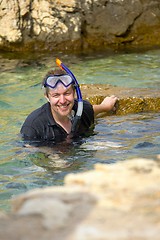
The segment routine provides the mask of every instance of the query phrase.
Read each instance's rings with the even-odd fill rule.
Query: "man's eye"
[[[65,94],[66,96],[70,95],[70,92],[66,92]]]
[[[50,96],[53,98],[55,98],[59,97],[59,94],[55,94]]]
[[[69,92],[68,90],[65,94],[66,96],[67,94],[67,96],[71,94],[70,90]]]

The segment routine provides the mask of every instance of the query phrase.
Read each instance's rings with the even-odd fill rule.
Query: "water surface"
[[[55,58],[58,56],[40,56],[14,57],[10,55],[2,55],[0,61],[1,75],[0,86],[0,105],[1,111],[0,126],[1,130],[0,134],[0,182],[1,186],[0,197],[0,208],[6,210],[10,209],[10,199],[19,194],[35,188],[63,184],[65,175],[71,172],[85,171],[93,168],[94,163],[99,163],[114,164],[118,161],[123,161],[137,157],[151,158],[156,160],[157,154],[160,154],[160,113],[145,113],[122,116],[113,116],[97,119],[95,126],[94,133],[78,142],[74,142],[70,144],[53,146],[52,148],[31,149],[24,147],[19,135],[19,131],[24,120],[31,111],[45,103],[40,83],[43,77],[49,69],[55,67]],[[77,77],[79,83],[93,83],[108,84],[133,88],[137,87],[144,88],[160,88],[160,59],[159,61],[160,50],[151,50],[146,52],[136,53],[126,53],[83,55],[68,55],[62,56],[61,52],[59,56],[71,69]]]

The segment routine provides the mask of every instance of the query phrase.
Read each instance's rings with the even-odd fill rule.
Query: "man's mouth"
[[[58,108],[62,110],[68,110],[70,104],[67,104],[63,105],[58,105]]]

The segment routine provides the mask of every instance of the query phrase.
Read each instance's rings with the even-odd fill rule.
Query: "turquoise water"
[[[35,188],[63,184],[65,175],[71,172],[85,171],[93,168],[94,163],[105,163],[110,164],[136,157],[142,157],[155,159],[160,152],[160,113],[145,113],[122,116],[113,116],[97,119],[93,135],[88,137],[77,143],[63,145],[63,149],[60,144],[52,148],[30,149],[24,148],[19,133],[20,128],[24,120],[29,113],[36,108],[42,105],[45,101],[40,85],[41,80],[46,73],[51,68],[55,67],[55,59],[58,55],[48,56],[41,55],[37,56],[14,57],[10,54],[1,55],[0,62],[0,66],[1,70],[0,75],[0,105],[1,111],[0,126],[1,130],[0,135],[0,190],[0,209],[8,211],[10,208],[10,199],[19,194]],[[59,52],[59,57],[70,67],[77,77],[79,83],[97,83],[108,84],[133,88],[137,87],[142,88],[160,88],[160,59],[159,61],[160,50],[151,50],[146,52],[136,53],[119,53],[107,54],[109,53],[86,55],[67,55],[63,56]]]

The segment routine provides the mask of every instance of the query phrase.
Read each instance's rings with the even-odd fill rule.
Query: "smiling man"
[[[31,113],[26,119],[21,129],[21,133],[24,140],[35,141],[44,141],[42,142],[50,141],[57,142],[62,141],[68,138],[73,138],[73,136],[77,136],[84,135],[90,128],[94,122],[94,118],[97,114],[106,111],[114,110],[114,106],[117,100],[116,96],[106,97],[100,105],[92,105],[87,101],[83,99],[83,109],[75,134],[72,133],[72,127],[78,107],[78,102],[75,98],[75,83],[73,78],[64,71],[60,69],[56,69],[55,71],[51,71],[47,74],[42,83],[44,90],[44,95],[48,102],[36,110]]]

